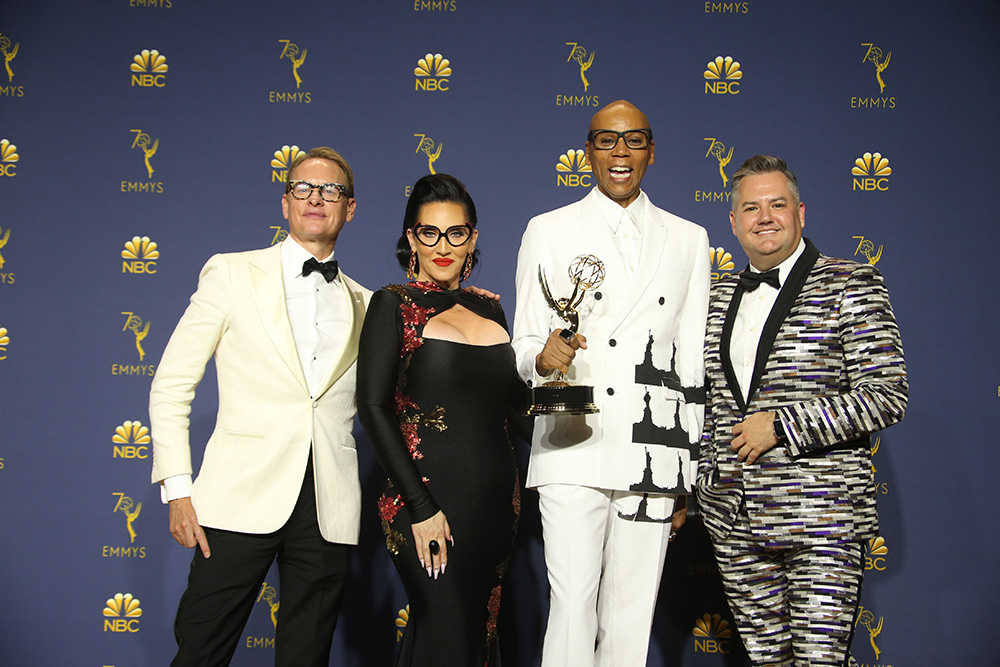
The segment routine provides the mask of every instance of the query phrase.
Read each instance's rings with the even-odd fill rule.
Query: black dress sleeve
[[[511,390],[508,397],[507,416],[508,432],[526,443],[531,444],[534,419],[526,414],[529,404],[528,387],[517,375],[516,367],[511,368],[512,373]],[[489,299],[493,311],[490,318],[501,326],[509,333],[506,317],[502,307],[498,301]]]
[[[360,339],[357,375],[357,402],[359,418],[380,464],[404,502],[412,523],[417,523],[433,516],[439,509],[423,481],[404,440],[395,412],[395,396],[398,383],[403,324],[400,309],[400,299],[394,294],[384,289],[375,293],[370,301]]]

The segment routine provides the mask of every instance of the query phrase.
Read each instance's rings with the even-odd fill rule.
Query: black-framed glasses
[[[652,140],[652,131],[648,127],[620,132],[609,130],[591,130],[588,134],[588,142],[597,150],[610,150],[616,147],[620,139],[624,139],[626,147],[632,150],[642,150],[647,148]]]
[[[472,228],[467,224],[452,226],[443,231],[433,226],[423,225],[418,223],[413,228],[413,233],[416,239],[422,244],[428,247],[433,247],[437,245],[442,235],[452,247],[459,247],[467,243],[472,234]]]
[[[307,181],[297,180],[289,182],[286,188],[286,192],[290,192],[294,198],[302,200],[308,199],[311,195],[314,189],[318,189],[322,199],[328,202],[337,202],[341,196],[347,194],[347,189],[345,185],[338,183],[333,183],[313,184]]]

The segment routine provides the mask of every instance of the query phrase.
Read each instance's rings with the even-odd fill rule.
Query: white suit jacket
[[[606,489],[654,493],[690,493],[697,470],[697,445],[704,418],[703,359],[702,354],[710,280],[708,236],[703,228],[646,203],[639,263],[630,286],[624,279],[625,269],[609,227],[596,204],[599,193],[595,188],[582,200],[529,220],[518,255],[513,341],[520,377],[528,382],[533,379],[535,358],[551,331],[567,326],[545,302],[538,280],[539,266],[543,267],[553,298],[569,297],[573,289],[566,269],[577,255],[595,254],[607,267],[603,285],[587,292],[579,307],[580,333],[586,336],[588,348],[578,352],[566,378],[570,383],[592,385],[599,413],[585,416],[544,416],[536,418],[527,481],[529,487],[553,483],[566,483]]]
[[[344,307],[351,313],[351,333],[315,396],[311,398],[286,311],[278,244],[267,249],[212,256],[201,272],[198,288],[166,347],[152,383],[149,412],[153,443],[152,482],[157,483],[168,477],[192,473],[189,433],[190,407],[207,362],[214,355],[217,369],[219,404],[215,429],[205,448],[203,461],[192,490],[192,501],[201,525],[244,533],[270,533],[281,527],[290,515],[300,491],[311,447],[317,500],[317,516],[322,535],[330,542],[357,544],[360,524],[360,488],[357,458],[352,430],[356,410],[355,379],[358,340],[370,291],[340,273]]]

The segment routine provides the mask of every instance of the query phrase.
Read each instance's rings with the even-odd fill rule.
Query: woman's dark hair
[[[421,208],[427,204],[442,202],[455,203],[464,207],[468,224],[475,230],[477,223],[477,216],[474,202],[461,181],[449,174],[433,174],[422,177],[414,184],[404,214],[402,234],[397,243],[396,254],[398,262],[405,271],[408,267],[411,251],[406,232],[417,224]],[[472,269],[478,264],[479,250],[477,246],[472,255]],[[419,259],[417,268],[419,272]]]

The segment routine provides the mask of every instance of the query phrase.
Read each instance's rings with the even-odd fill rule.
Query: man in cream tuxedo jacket
[[[152,383],[150,409],[153,449],[152,481],[161,485],[170,507],[170,529],[178,543],[195,550],[186,591],[179,605],[175,626],[179,649],[173,665],[224,665],[229,663],[266,573],[275,557],[279,565],[280,595],[274,659],[277,665],[327,665],[348,568],[349,546],[358,543],[361,497],[353,429],[357,346],[370,291],[337,271],[333,255],[339,231],[354,216],[353,175],[348,164],[336,151],[321,146],[298,158],[289,170],[281,208],[290,228],[286,241],[266,249],[213,256],[201,272],[198,288],[168,343]],[[193,485],[189,432],[190,407],[207,362],[214,356],[217,369],[219,404],[215,429],[205,448],[203,463]]]
[[[526,485],[538,489],[550,593],[550,608],[543,649],[542,667],[645,666],[653,613],[668,541],[683,521],[685,495],[693,490],[704,405],[702,351],[709,285],[709,248],[706,230],[654,206],[640,188],[643,173],[653,161],[652,133],[647,117],[629,102],[617,101],[600,110],[592,119],[586,150],[597,186],[583,200],[531,219],[523,236],[518,259],[513,341],[520,377],[536,385],[563,371],[570,383],[592,385],[599,414],[536,417]],[[607,274],[601,286],[588,290],[579,306],[579,332],[568,340],[559,335],[567,326],[548,305],[539,284],[539,269],[543,270],[553,298],[569,297],[574,288],[566,271],[576,257],[591,254],[600,258]]]

